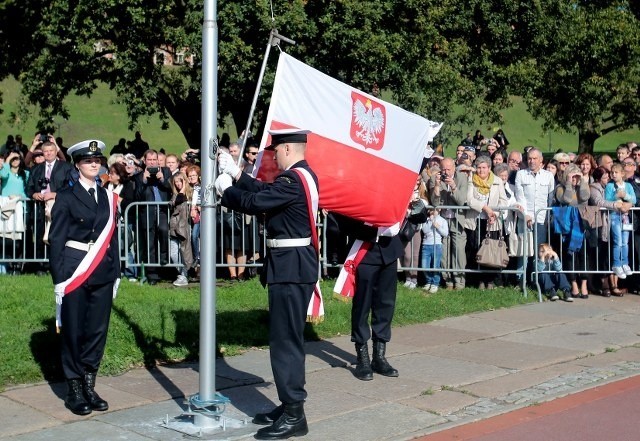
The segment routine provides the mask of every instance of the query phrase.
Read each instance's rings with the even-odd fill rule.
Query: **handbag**
[[[413,237],[417,231],[419,226],[410,221],[409,218],[405,218],[400,228],[398,235],[401,241],[405,244],[411,241]]]
[[[501,236],[497,239],[492,239],[487,232],[487,234],[480,247],[476,255],[476,261],[478,265],[490,268],[503,269],[507,267],[509,262],[509,258],[507,250],[507,246],[504,240],[503,236]]]

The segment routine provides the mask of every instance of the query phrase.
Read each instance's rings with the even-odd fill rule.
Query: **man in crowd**
[[[527,160],[528,168],[517,172],[515,182],[515,197],[518,204],[525,208],[525,216],[528,229],[535,229],[537,233],[537,242],[534,249],[541,243],[547,242],[547,232],[545,221],[547,217],[547,213],[544,209],[550,206],[552,201],[555,184],[554,177],[552,173],[542,168],[543,161],[542,152],[536,148],[531,148],[527,155]]]
[[[464,206],[467,200],[468,179],[466,173],[456,171],[454,160],[450,158],[444,158],[441,162],[441,172],[429,185],[430,199],[431,203],[436,206]],[[467,262],[465,251],[467,236],[461,222],[465,219],[465,212],[461,210],[443,209],[440,215],[447,220],[449,229],[449,236],[443,239],[443,247],[442,260],[444,268],[453,268],[462,269],[466,268]],[[465,272],[444,272],[443,275],[447,289],[464,289],[466,281]]]
[[[604,154],[599,157],[598,162],[598,166],[604,167],[607,171],[611,172],[611,166],[612,166],[614,162],[610,155]]]
[[[68,162],[58,159],[58,148],[53,137],[49,134],[49,139],[40,146],[45,161],[32,168],[26,188],[27,196],[35,201],[34,214],[33,236],[35,243],[35,259],[41,259],[45,258],[45,247],[48,242],[47,232],[45,226],[50,216],[51,209],[54,203],[57,192],[68,186],[68,175],[73,168]],[[49,264],[44,263],[39,265],[37,270],[39,275],[43,275]]]
[[[139,224],[136,229],[140,237],[140,247],[139,252],[142,262],[148,264],[146,271],[149,284],[154,285],[159,281],[160,277],[158,269],[158,265],[162,266],[168,263],[168,247],[169,243],[168,228],[168,206],[161,202],[168,202],[172,196],[172,190],[170,182],[170,173],[168,168],[158,166],[158,153],[154,150],[147,150],[143,156],[145,168],[143,172],[135,175],[135,200],[139,202],[154,202],[159,204],[142,205],[138,207],[138,216]]]
[[[244,167],[243,171],[248,174],[251,175],[255,166],[255,162],[259,151],[259,146],[255,142],[251,141],[248,144],[244,154]]]
[[[179,158],[174,154],[168,154],[165,161],[166,165],[170,172],[171,177],[172,176],[179,172],[179,163],[180,165]]]

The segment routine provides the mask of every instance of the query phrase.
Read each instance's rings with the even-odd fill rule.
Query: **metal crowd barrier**
[[[536,215],[545,211],[546,221],[544,225],[545,242],[540,239],[538,229],[534,229],[534,237],[535,255],[533,259],[537,258],[537,246],[543,242],[549,243],[557,254],[563,265],[562,273],[580,275],[590,278],[594,276],[606,276],[612,274],[613,260],[613,235],[611,231],[611,214],[617,211],[604,208],[600,208],[597,213],[608,218],[606,234],[603,234],[602,226],[590,227],[585,220],[581,220],[584,230],[581,249],[577,251],[577,257],[569,255],[567,251],[566,241],[570,240],[570,236],[563,237],[555,231],[553,215],[553,211],[562,207],[550,207],[537,210]],[[634,273],[638,273],[638,264],[640,257],[640,207],[632,207],[629,213],[628,240],[628,251],[629,265]],[[538,278],[539,274],[554,273],[550,270],[538,271],[534,260],[532,275],[533,280],[537,288],[539,300],[542,301],[542,293]],[[573,258],[573,265],[566,264],[565,260]],[[587,283],[593,285],[592,280]]]

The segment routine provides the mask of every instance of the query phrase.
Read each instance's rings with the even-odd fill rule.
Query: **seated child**
[[[562,271],[562,264],[556,252],[552,249],[550,245],[546,243],[540,243],[538,253],[538,259],[536,259],[537,271],[555,271],[552,273],[542,273],[538,274],[538,281],[543,294],[553,301],[560,299],[556,293],[560,289],[563,293],[563,300],[570,302],[574,301],[571,295],[571,287],[566,276]]]

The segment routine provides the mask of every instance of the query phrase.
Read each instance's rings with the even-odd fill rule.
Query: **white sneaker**
[[[174,286],[186,286],[188,285],[188,281],[186,277],[181,275],[179,275],[175,281],[173,283]]]
[[[613,267],[612,270],[616,276],[620,278],[621,279],[626,279],[626,275],[622,267]]]
[[[630,276],[634,274],[629,266],[630,265],[622,265],[622,269],[625,274],[625,275]]]
[[[411,284],[412,284],[411,279],[407,279],[404,283],[403,286],[407,288],[409,288]]]
[[[429,291],[429,293],[437,293],[438,290],[438,286],[436,285],[431,285]]]
[[[422,289],[427,292],[429,292],[431,287],[433,286],[431,284],[427,284],[425,285],[424,285]]]
[[[417,286],[417,282],[411,281],[408,287],[410,289],[415,289]]]

